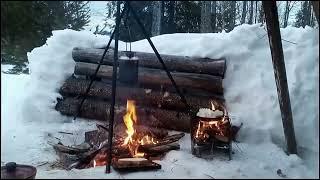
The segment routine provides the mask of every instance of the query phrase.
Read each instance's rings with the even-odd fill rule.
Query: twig
[[[49,163],[48,161],[46,162],[45,162],[41,164],[37,165],[37,167],[39,167]]]
[[[215,179],[215,178],[209,175],[204,173],[204,175],[205,175],[211,178],[211,179]]]
[[[286,40],[281,38],[281,40],[285,41],[286,42],[291,43],[296,45],[297,43]],[[268,31],[264,28],[264,29],[266,32]]]
[[[284,39],[280,39],[286,42],[291,43],[296,45],[298,43],[292,42]]]
[[[57,133],[68,134],[73,135],[73,133],[66,132],[60,131]]]
[[[107,131],[109,131],[109,128],[104,126],[100,124],[96,124],[97,128],[101,129],[99,128],[101,128]]]
[[[239,148],[240,152],[242,152],[243,154],[243,152],[239,146],[238,146],[236,142],[235,143],[238,148]]]

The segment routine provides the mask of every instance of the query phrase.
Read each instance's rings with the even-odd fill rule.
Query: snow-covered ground
[[[210,161],[193,157],[190,151],[190,136],[186,135],[180,142],[182,148],[178,151],[170,151],[163,161],[156,161],[162,165],[162,170],[151,172],[141,172],[126,174],[120,174],[114,171],[110,174],[104,174],[104,167],[98,167],[89,169],[68,171],[51,169],[48,164],[38,167],[37,178],[212,178],[280,178],[276,173],[279,168],[288,178],[319,178],[319,172],[319,110],[319,83],[319,42],[318,29],[288,27],[281,30],[282,38],[297,44],[293,44],[283,41],[283,46],[297,142],[299,149],[299,156],[293,155],[288,156],[283,152],[284,138],[268,40],[265,30],[257,25],[240,25],[229,33],[187,34],[169,34],[151,38],[159,52],[165,54],[218,58],[225,57],[227,61],[227,72],[224,80],[225,94],[228,109],[235,124],[242,122],[245,124],[239,133],[239,144],[233,146],[234,151],[233,160],[229,161],[218,157]],[[45,162],[52,162],[57,158],[52,147],[48,142],[52,142],[55,137],[61,138],[64,143],[78,143],[83,141],[84,132],[95,128],[95,122],[79,119],[73,123],[68,123],[71,117],[62,116],[59,112],[55,111],[56,98],[61,96],[57,91],[66,78],[71,75],[75,64],[70,53],[73,47],[100,47],[107,43],[108,37],[93,34],[87,31],[62,30],[53,32],[53,36],[48,39],[46,44],[31,51],[28,55],[30,75],[10,75],[1,73],[1,155],[2,165],[9,161],[36,166]],[[153,52],[145,39],[132,44],[134,51]],[[58,131],[74,132],[74,136],[58,134]],[[125,44],[120,42],[120,49],[124,50]]]

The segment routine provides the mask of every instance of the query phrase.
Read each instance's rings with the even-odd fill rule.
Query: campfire
[[[168,130],[151,127],[145,122],[157,122],[157,120],[149,113],[138,115],[136,106],[134,100],[127,100],[126,109],[118,114],[116,124],[114,128],[115,132],[113,140],[112,157],[112,166],[116,169],[128,169],[133,168],[137,170],[146,169],[158,169],[162,167],[158,164],[153,162],[152,160],[161,160],[165,153],[171,150],[176,150],[180,149],[180,145],[176,142],[183,137],[185,133],[181,133],[168,136]],[[97,126],[98,130],[90,131],[85,133],[85,143],[75,146],[66,146],[61,143],[54,145],[54,147],[60,158],[60,160],[64,168],[68,170],[74,168],[80,169],[106,165],[107,156],[110,156],[107,145],[108,128],[98,123]]]

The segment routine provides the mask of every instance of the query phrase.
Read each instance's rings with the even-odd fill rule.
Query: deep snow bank
[[[243,128],[240,132],[240,140],[245,143],[256,144],[275,142],[280,145],[284,144],[284,139],[271,58],[268,40],[265,30],[258,25],[243,25],[237,27],[229,33],[187,34],[169,34],[151,38],[159,52],[165,54],[219,58],[224,56],[227,60],[227,70],[224,83],[227,106],[235,123],[244,122]],[[302,157],[307,160],[311,168],[314,168],[319,153],[318,144],[318,126],[317,105],[318,93],[316,93],[316,84],[318,76],[319,54],[319,43],[318,30],[307,27],[305,29],[289,27],[281,30],[282,38],[297,43],[293,44],[283,41],[284,56],[286,64],[289,88],[297,141],[298,145],[302,150]],[[96,36],[89,32],[78,32],[71,30],[53,31],[53,36],[48,39],[46,45],[33,50],[28,55],[31,80],[29,86],[30,93],[25,102],[24,109],[25,116],[30,120],[53,121],[60,121],[64,119],[54,109],[59,88],[65,79],[73,73],[74,63],[71,54],[72,47],[100,47],[107,42],[108,38],[103,36]],[[153,52],[146,39],[132,43],[133,51]],[[124,50],[125,46],[123,42],[120,42],[120,49]],[[36,98],[39,101],[31,101]]]

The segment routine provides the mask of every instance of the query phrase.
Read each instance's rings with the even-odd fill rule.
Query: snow
[[[190,151],[190,138],[188,134],[180,141],[181,149],[177,151],[172,151],[167,154],[164,160],[156,162],[162,165],[162,169],[154,172],[140,172],[125,174],[120,174],[114,171],[110,174],[106,175],[103,167],[99,167],[81,170],[54,170],[47,165],[37,167],[38,171],[37,178],[187,178],[279,178],[276,172],[279,168],[288,178],[319,178],[319,143],[319,110],[319,87],[318,83],[319,77],[319,42],[318,29],[288,27],[281,30],[283,39],[296,43],[294,44],[283,41],[283,46],[296,136],[299,149],[299,156],[295,155],[287,156],[284,151],[285,146],[280,112],[278,102],[270,51],[267,37],[264,28],[257,25],[240,25],[229,33],[181,33],[156,36],[152,40],[160,54],[165,54],[217,58],[225,57],[227,61],[227,69],[224,81],[224,91],[228,110],[234,124],[244,123],[239,133],[239,143],[233,146],[234,153],[232,161],[225,160],[222,155],[210,161],[194,157]],[[64,144],[77,144],[83,141],[85,131],[95,129],[95,122],[79,118],[73,123],[71,117],[62,116],[59,112],[55,111],[56,98],[62,96],[57,92],[64,80],[73,73],[74,64],[71,54],[72,47],[101,47],[107,43],[108,37],[93,34],[87,31],[60,30],[54,32],[44,45],[31,51],[28,55],[30,75],[9,75],[1,72],[2,79],[1,124],[1,153],[2,165],[9,161],[37,166],[47,161],[51,163],[57,158],[50,143],[56,142],[55,137],[60,138]],[[142,40],[132,43],[133,51],[153,52],[146,40]],[[59,134],[58,131],[74,132],[74,135]],[[120,50],[125,50],[125,43],[119,42]]]

